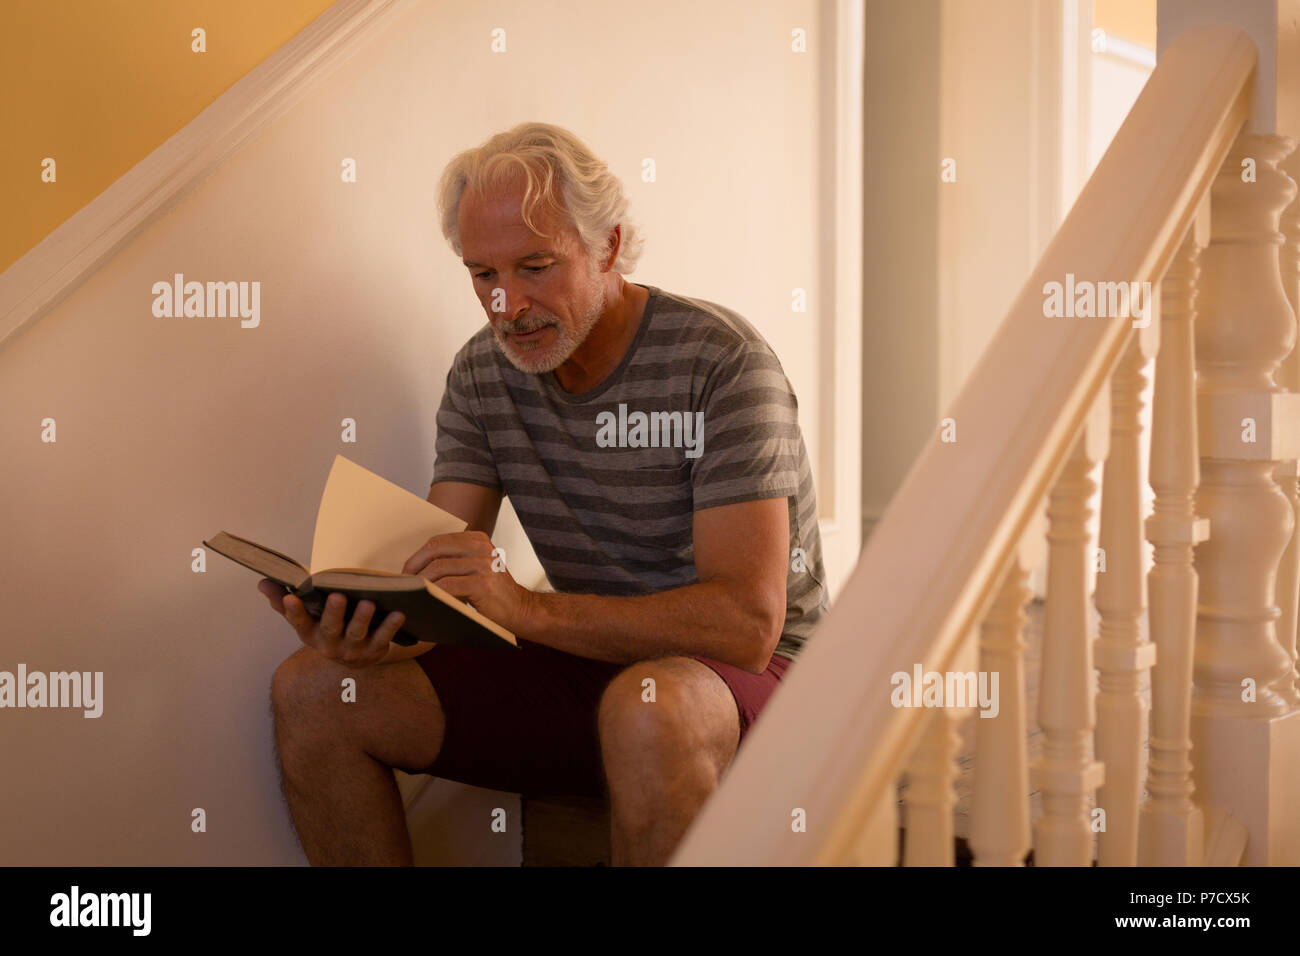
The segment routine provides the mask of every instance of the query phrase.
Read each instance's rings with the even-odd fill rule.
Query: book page
[[[466,530],[465,522],[416,495],[340,455],[336,455],[321,498],[314,535],[310,565],[311,572],[336,568],[368,569],[399,573],[405,561],[433,535]]]

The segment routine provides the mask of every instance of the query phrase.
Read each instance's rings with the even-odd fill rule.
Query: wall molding
[[[15,340],[20,333],[53,308],[147,227],[213,174],[228,159],[354,53],[394,11],[406,7],[413,0],[340,0],[228,89],[197,116],[0,274],[0,348]]]
[[[1129,64],[1143,67],[1149,70],[1154,69],[1156,62],[1156,54],[1154,50],[1137,43],[1131,42],[1120,37],[1108,34],[1104,30],[1094,29],[1092,51],[1096,55],[1107,55]]]

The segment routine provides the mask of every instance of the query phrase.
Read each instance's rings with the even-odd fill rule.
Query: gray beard
[[[587,314],[583,316],[575,328],[566,328],[556,320],[525,320],[518,326],[503,326],[499,332],[494,330],[494,340],[498,349],[513,366],[526,374],[545,374],[553,371],[570,358],[573,353],[585,342],[604,311],[607,295],[602,287],[601,295]],[[555,325],[557,333],[556,342],[539,355],[534,349],[520,354],[506,344],[505,339],[509,333],[549,325]]]

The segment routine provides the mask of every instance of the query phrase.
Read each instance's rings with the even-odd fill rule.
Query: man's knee
[[[664,661],[645,661],[629,666],[614,677],[603,691],[598,708],[598,727],[602,741],[613,744],[630,735],[649,741],[679,733],[681,711],[684,703],[682,689],[672,666]]]
[[[343,667],[329,660],[312,648],[304,645],[280,663],[273,674],[271,685],[271,696],[273,711],[278,720],[284,720],[305,712],[317,710],[328,685],[340,686],[335,673]]]
[[[273,674],[271,684],[271,706],[277,726],[288,729],[301,729],[338,736],[345,728],[357,729],[376,719],[376,710],[384,691],[383,682],[375,672],[380,665],[363,668],[352,668],[326,657],[310,647],[302,646],[279,664]]]
[[[445,723],[440,701],[418,663],[414,659],[354,669],[332,660],[305,645],[281,662],[272,676],[271,696],[278,737],[301,742],[313,754],[319,747],[334,748],[347,741],[392,767],[424,767],[432,763],[440,749]]]
[[[712,670],[692,659],[678,657],[639,662],[618,673],[603,691],[598,712],[598,732],[607,769],[628,758],[637,765],[697,764],[719,774],[731,760],[738,741],[739,721],[730,692]]]

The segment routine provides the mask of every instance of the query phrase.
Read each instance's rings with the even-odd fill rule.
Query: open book
[[[465,522],[347,459],[336,454],[318,509],[310,567],[266,546],[223,531],[202,544],[290,589],[313,616],[320,617],[329,592],[342,592],[348,599],[343,622],[349,621],[359,600],[370,600],[377,606],[369,624],[372,632],[392,610],[405,614],[405,620],[393,643],[410,646],[418,641],[518,649],[515,635],[421,576],[399,573],[403,563],[434,535],[464,531]]]

